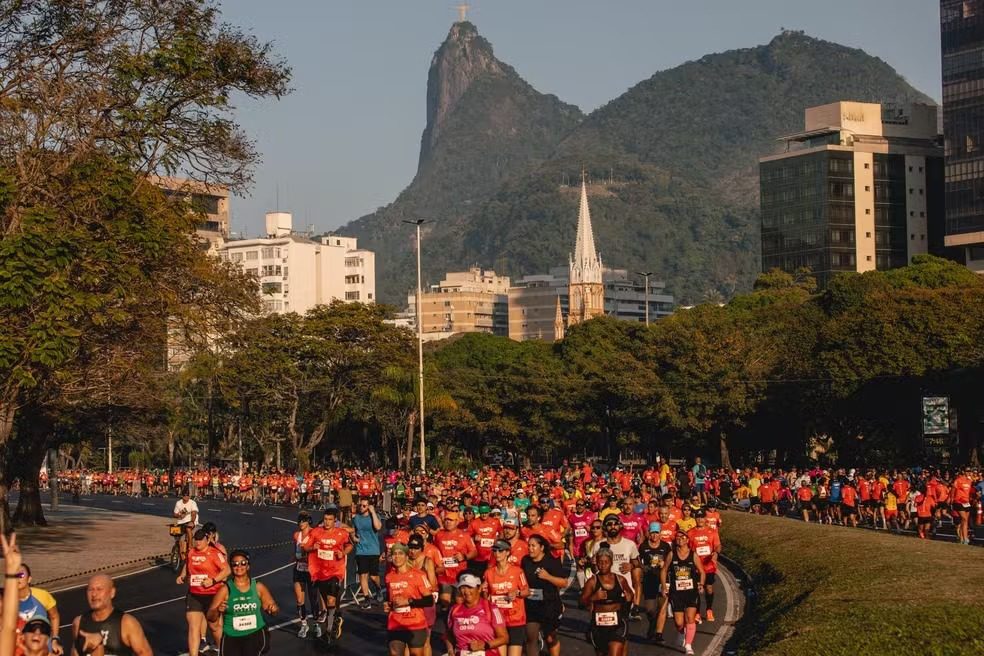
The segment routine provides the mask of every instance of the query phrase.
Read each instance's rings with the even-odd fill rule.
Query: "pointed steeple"
[[[570,282],[574,284],[581,283],[602,283],[602,269],[601,260],[596,253],[592,227],[586,187],[586,175],[582,170],[582,181],[576,238],[575,250],[570,259]]]

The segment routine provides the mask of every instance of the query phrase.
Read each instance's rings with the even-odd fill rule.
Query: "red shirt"
[[[504,574],[500,573],[497,566],[493,565],[486,570],[485,580],[487,584],[491,602],[496,605],[503,614],[507,625],[511,627],[526,625],[525,600],[519,597],[510,601],[504,596],[512,592],[520,592],[529,588],[527,580],[522,569],[516,565],[510,565]]]
[[[529,554],[527,541],[521,539],[517,539],[512,543],[510,552],[509,561],[514,564],[519,564],[525,556]]]
[[[713,553],[720,550],[721,546],[720,539],[717,531],[706,527],[702,528],[697,527],[692,529],[688,532],[690,539],[690,547],[701,560],[706,573],[716,573],[716,565],[711,557]]]
[[[196,594],[211,595],[216,593],[225,583],[215,583],[215,577],[224,569],[226,562],[225,554],[210,544],[203,552],[193,548],[187,552],[187,572],[190,594]],[[212,585],[206,588],[202,584],[205,578],[209,578],[213,581]]]
[[[444,568],[444,572],[438,576],[439,583],[456,584],[458,575],[467,568],[467,560],[458,562],[454,555],[459,554],[465,556],[475,548],[474,543],[469,535],[461,529],[455,529],[450,531],[442,529],[435,534],[434,543],[441,554],[441,562]]]
[[[396,596],[405,597],[409,600],[421,599],[433,592],[431,585],[423,571],[410,567],[405,573],[394,569],[389,571],[386,576],[386,582],[388,597],[391,604]],[[388,616],[387,626],[388,630],[418,630],[427,628],[427,621],[423,608],[402,607],[391,610]]]
[[[477,518],[471,521],[469,527],[469,532],[473,539],[476,545],[477,551],[476,561],[481,562],[486,562],[490,561],[492,554],[492,546],[500,533],[501,525],[499,521],[490,517],[486,519]]]
[[[303,546],[306,550],[310,549],[308,556],[309,569],[312,581],[328,580],[334,578],[344,580],[345,574],[345,562],[346,548],[350,545],[349,534],[345,529],[334,527],[330,528],[316,527],[311,530],[304,542]]]
[[[855,488],[851,486],[844,486],[842,489],[842,500],[843,504],[849,507],[853,507],[856,505],[857,497],[857,492]]]
[[[971,479],[963,475],[959,475],[954,479],[953,486],[953,502],[961,504],[970,504],[972,487],[973,487]]]

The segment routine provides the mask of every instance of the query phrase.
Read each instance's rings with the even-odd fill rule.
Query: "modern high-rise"
[[[960,249],[964,263],[973,270],[984,273],[984,3],[980,0],[940,0],[941,29],[943,116],[945,143],[945,245]]]
[[[220,259],[237,264],[259,280],[264,313],[294,312],[302,314],[319,304],[328,304],[335,300],[371,303],[375,302],[375,279],[374,252],[358,248],[356,238],[328,235],[318,241],[292,232],[292,216],[284,211],[266,214],[266,238],[235,240],[223,243],[218,250]]]
[[[936,105],[921,104],[902,107],[843,101],[806,109],[804,131],[780,138],[784,152],[760,158],[762,271],[777,268],[792,273],[805,266],[813,272],[821,288],[838,272],[860,272],[906,266],[916,254],[943,252],[943,147],[938,134]]]

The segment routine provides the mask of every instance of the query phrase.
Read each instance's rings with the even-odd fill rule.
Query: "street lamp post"
[[[417,275],[417,289],[415,299],[416,312],[415,310],[418,344],[418,374],[420,438],[420,469],[422,473],[426,473],[425,433],[423,356],[422,345],[422,294],[421,271],[421,225],[425,223],[426,219],[417,219],[415,220],[403,220],[403,223],[414,225],[416,229],[416,253]]]
[[[635,272],[644,278],[645,287],[644,291],[645,321],[645,325],[649,327],[649,306],[648,302],[649,298],[649,277],[654,274],[651,272]]]

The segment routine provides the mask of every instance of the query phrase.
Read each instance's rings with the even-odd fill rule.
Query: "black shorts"
[[[295,567],[293,571],[293,583],[300,583],[305,586],[309,586],[311,582],[310,572],[306,570],[302,571]]]
[[[755,506],[753,505],[757,505],[761,502],[760,501],[758,496],[751,496],[750,499],[750,505]]]
[[[713,585],[716,581],[716,573],[705,573],[705,585]]]
[[[699,594],[697,590],[689,591],[672,592],[669,596],[670,602],[673,612],[682,612],[687,608],[699,608]]]
[[[598,626],[592,621],[591,627],[589,633],[590,641],[598,652],[607,652],[607,645],[612,642],[627,642],[628,628],[626,619],[619,612],[618,623],[614,626]]]
[[[379,573],[380,564],[379,555],[356,555],[356,570],[358,574],[363,574],[378,575]]]
[[[420,648],[425,646],[428,633],[426,629],[397,629],[395,630],[388,630],[387,635],[387,639],[388,643],[399,642],[411,648]]]
[[[858,514],[857,508],[854,506],[850,506],[842,503],[841,506],[842,510],[842,514],[849,516]]]
[[[270,648],[270,641],[269,630],[265,627],[258,631],[244,636],[235,636],[223,635],[220,642],[219,651],[219,656],[260,656],[269,652]]]
[[[952,510],[958,512],[970,512],[971,508],[971,504],[967,503],[968,504],[954,503],[952,505]]]
[[[816,509],[820,511],[825,511],[828,506],[828,499],[818,499],[814,501]]]
[[[324,580],[319,580],[314,583],[322,597],[333,597],[337,600],[341,593],[342,589],[341,580],[338,578],[332,578]]]
[[[214,594],[196,594],[188,592],[186,596],[186,612],[198,612],[205,613],[209,608],[214,597]]]
[[[763,509],[771,511],[775,508],[775,502],[762,502],[761,505]]]
[[[526,641],[526,625],[507,627],[508,641],[507,646],[523,646]]]
[[[531,602],[526,600],[527,624],[539,624],[541,632],[545,635],[555,633],[559,626],[562,613],[563,613],[563,605],[560,601],[552,602]]]

